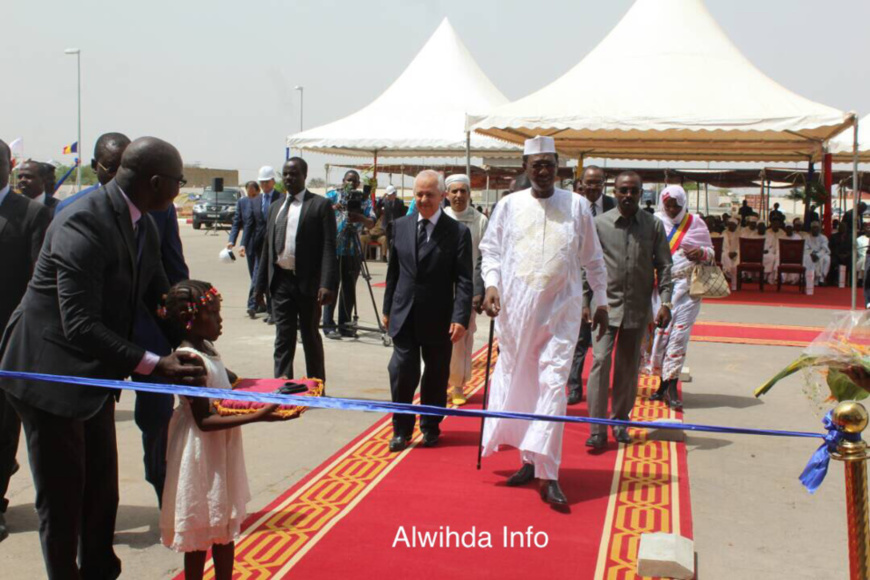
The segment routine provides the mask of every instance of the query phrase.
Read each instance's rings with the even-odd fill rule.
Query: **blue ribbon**
[[[826,477],[831,457],[831,453],[836,451],[843,440],[854,442],[860,441],[862,436],[858,433],[846,433],[837,425],[833,424],[832,417],[833,411],[829,411],[822,420],[823,424],[828,433],[824,437],[824,442],[813,454],[799,478],[801,482],[812,495],[817,490]]]
[[[573,423],[584,423],[601,425],[665,429],[715,433],[757,435],[783,437],[820,438],[826,437],[820,433],[730,427],[679,423],[661,421],[645,422],[575,416],[545,415],[515,412],[451,408],[384,401],[327,397],[315,397],[296,395],[282,395],[275,393],[258,393],[241,390],[233,390],[177,385],[65,376],[0,370],[0,378],[54,382],[121,390],[133,390],[175,395],[265,403],[370,412],[403,413],[437,416],[450,416],[470,418],[498,418]]]

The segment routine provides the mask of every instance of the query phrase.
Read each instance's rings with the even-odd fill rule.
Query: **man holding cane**
[[[496,317],[500,354],[493,375],[489,410],[535,413],[545,415],[564,415],[567,407],[566,384],[581,323],[582,269],[601,306],[594,311],[593,330],[601,331],[608,326],[606,295],[606,270],[588,201],[572,192],[555,188],[558,160],[553,139],[541,136],[526,141],[523,158],[524,169],[533,186],[501,200],[498,211],[494,212],[481,245],[482,271],[485,287],[484,308],[490,316]],[[520,420],[486,419],[483,434],[483,456],[489,456],[504,444],[520,449],[522,467],[506,481],[509,486],[525,485],[536,478],[540,480],[540,494],[543,501],[557,507],[566,506],[568,502],[558,483],[564,423]]]

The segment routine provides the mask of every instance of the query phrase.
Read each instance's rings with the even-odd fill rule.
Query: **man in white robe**
[[[545,415],[564,415],[567,408],[566,384],[582,319],[584,268],[597,305],[606,305],[607,272],[588,201],[570,191],[554,188],[559,162],[553,138],[537,137],[526,142],[523,159],[524,169],[533,186],[503,198],[493,215],[481,244],[482,270],[486,291],[483,308],[492,316],[496,316],[500,353],[492,378],[489,405],[490,410],[535,413]],[[520,452],[522,467],[507,480],[509,486],[525,485],[537,477],[541,482],[540,493],[544,502],[563,507],[568,503],[557,481],[560,462],[564,424],[547,421],[522,421],[507,419],[486,419],[483,440],[483,454],[488,457],[503,445],[515,446]],[[600,332],[608,327],[607,306],[596,308],[592,330]]]
[[[481,312],[484,291],[483,282],[480,272],[480,244],[487,227],[488,219],[471,205],[471,187],[470,178],[464,174],[455,174],[446,179],[447,198],[450,205],[444,209],[445,214],[464,224],[470,230],[472,241],[472,258],[475,269],[472,309],[468,330],[463,338],[453,344],[448,383],[449,395],[453,404],[458,406],[466,403],[467,399],[464,393],[464,386],[471,378],[471,368],[476,320],[476,315]]]
[[[728,278],[733,280],[736,275],[736,268],[739,263],[739,243],[740,233],[738,230],[738,221],[732,218],[727,221],[726,225],[726,229],[722,236],[724,238],[723,243],[722,256],[721,258],[723,271]]]
[[[811,286],[814,281],[823,281],[827,277],[831,262],[831,254],[828,239],[821,232],[821,223],[815,220],[811,225],[810,236],[805,240],[804,257],[804,265],[807,270],[807,285]]]
[[[778,241],[782,230],[776,232],[767,229],[765,223],[759,223],[757,227],[757,237],[765,239],[764,246],[763,262],[765,275],[769,284],[774,284],[776,281],[776,267],[778,263]]]

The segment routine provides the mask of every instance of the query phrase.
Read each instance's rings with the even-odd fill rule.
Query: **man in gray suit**
[[[608,406],[608,390],[613,352],[616,343],[616,361],[613,381],[611,419],[628,420],[636,399],[640,354],[648,323],[652,320],[651,303],[653,287],[657,283],[662,305],[655,317],[656,326],[667,327],[671,318],[671,298],[673,286],[671,278],[671,257],[668,240],[662,222],[647,212],[639,210],[639,201],[642,194],[642,181],[637,173],[628,170],[617,177],[614,188],[617,208],[596,217],[595,224],[604,255],[608,280],[609,325],[606,334],[593,340],[594,360],[588,383],[589,416],[606,419]],[[606,426],[593,424],[586,445],[596,449],[604,448],[607,443]],[[631,438],[624,426],[613,427],[614,438],[620,443],[631,443]],[[586,291],[584,297],[583,319],[589,320],[592,292]]]
[[[120,380],[134,374],[159,376],[170,382],[198,383],[206,373],[201,362],[189,354],[158,356],[132,343],[137,304],[155,308],[168,285],[160,258],[160,240],[150,211],[166,211],[184,183],[181,156],[171,144],[149,136],[132,142],[125,151],[115,179],[59,214],[49,227],[33,277],[0,342],[0,366],[1,370]],[[49,578],[118,578],[122,566],[112,547],[118,501],[118,465],[114,417],[116,393],[99,387],[20,379],[2,379],[0,386],[23,423],[34,481],[41,544]]]

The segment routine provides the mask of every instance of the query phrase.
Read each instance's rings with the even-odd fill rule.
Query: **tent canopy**
[[[829,152],[833,154],[834,161],[845,163],[853,163],[853,145],[854,135],[852,130],[845,131],[829,142]],[[859,160],[862,162],[870,162],[870,114],[860,120],[858,126],[858,144]]]
[[[466,146],[465,117],[467,113],[486,111],[507,103],[507,99],[484,74],[446,18],[397,80],[373,102],[356,113],[337,121],[289,136],[287,142],[288,147],[336,155],[394,157],[428,157],[465,155]],[[505,154],[516,156],[519,152],[516,147],[487,137],[472,135],[472,150],[491,157]],[[443,83],[445,74],[459,90],[427,90],[433,87],[434,74]]]
[[[637,0],[619,23],[599,45],[564,76],[536,92],[510,104],[493,109],[485,116],[469,116],[468,123],[477,132],[516,143],[536,134],[553,136],[561,153],[576,156],[661,160],[721,160],[774,161],[804,160],[820,156],[823,143],[853,123],[851,115],[798,96],[767,77],[742,55],[708,12],[702,0]]]

